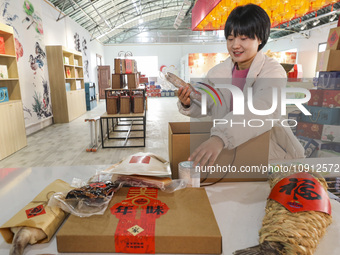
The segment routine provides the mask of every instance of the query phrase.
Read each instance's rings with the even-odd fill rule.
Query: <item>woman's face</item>
[[[244,35],[239,35],[235,38],[232,34],[227,37],[227,48],[229,53],[234,61],[240,64],[248,61],[254,58],[254,57],[257,53],[258,48],[259,44],[261,44],[260,40],[255,36],[255,39],[252,39]]]

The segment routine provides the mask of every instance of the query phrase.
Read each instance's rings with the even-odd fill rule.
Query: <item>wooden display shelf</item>
[[[19,81],[19,78],[10,78],[4,79],[0,78],[0,82],[3,81]]]
[[[67,49],[62,46],[46,46],[46,49],[51,91],[52,105],[53,109],[54,123],[66,123],[71,121],[85,113],[86,109],[84,83],[83,79],[75,76],[75,68],[83,77],[83,71],[79,64],[82,64],[82,57],[81,53],[74,50]],[[81,81],[81,89],[76,90],[76,81]],[[71,91],[66,91],[65,83],[70,83]],[[66,77],[66,68],[69,68],[71,77]],[[66,57],[70,60],[68,64],[64,64],[64,57]],[[78,65],[75,66],[74,60],[78,60]]]
[[[2,54],[0,54],[0,57],[11,58],[15,58],[16,60],[16,55]]]
[[[145,109],[143,113],[135,113],[123,114],[117,113],[119,114],[107,114],[107,112],[106,112],[102,115],[100,116],[103,118],[131,118],[144,117],[145,115]]]
[[[14,39],[13,28],[4,24],[0,24],[0,35],[4,40],[5,54],[0,54],[0,65],[5,65],[7,69],[8,78],[0,79],[0,87],[7,87],[8,93],[9,101],[0,103],[0,155],[0,160],[10,155],[26,146],[27,144],[25,125],[23,107],[19,82],[19,78],[15,48],[15,43]]]
[[[7,105],[5,104],[10,104],[21,103],[21,100],[11,100],[4,102],[0,103],[0,106]]]

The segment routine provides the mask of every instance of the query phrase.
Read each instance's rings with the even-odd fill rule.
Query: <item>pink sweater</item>
[[[234,66],[232,73],[232,85],[236,86],[242,90],[242,92],[246,81],[246,78],[248,74],[249,68],[244,70],[236,70],[238,69]],[[230,104],[230,111],[234,110],[233,109],[233,97],[231,97]]]

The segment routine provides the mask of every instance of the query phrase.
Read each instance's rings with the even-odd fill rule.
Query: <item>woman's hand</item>
[[[224,147],[224,143],[222,139],[217,136],[211,136],[208,140],[202,143],[190,156],[188,160],[190,161],[194,161],[194,166],[196,166],[199,162],[201,166],[205,166],[206,164],[211,165],[215,162],[218,156]]]
[[[189,86],[185,87],[180,87],[178,91],[178,97],[181,102],[184,106],[189,107],[190,105],[190,96],[191,90]]]

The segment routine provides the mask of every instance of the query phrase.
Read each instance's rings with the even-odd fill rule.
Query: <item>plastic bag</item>
[[[165,177],[144,176],[140,175],[119,175],[113,174],[112,177],[112,181],[121,183],[123,186],[134,187],[144,187],[157,188],[165,192],[173,192],[177,190],[185,188],[187,186],[187,182],[184,180],[171,180],[171,178]]]
[[[148,176],[154,176],[169,177],[171,176],[171,172],[169,164],[166,160],[159,156],[152,153],[144,153],[141,152],[131,155],[124,159],[120,162],[108,168],[103,171],[114,174],[135,175],[133,174]]]
[[[103,180],[104,179],[91,181],[87,183],[79,179],[73,179],[72,186],[77,187],[67,192],[58,192],[53,195],[49,201],[49,206],[58,206],[63,210],[77,216],[82,217],[88,217],[94,215],[103,215],[113,195],[122,185],[118,182],[113,182],[109,179]]]

